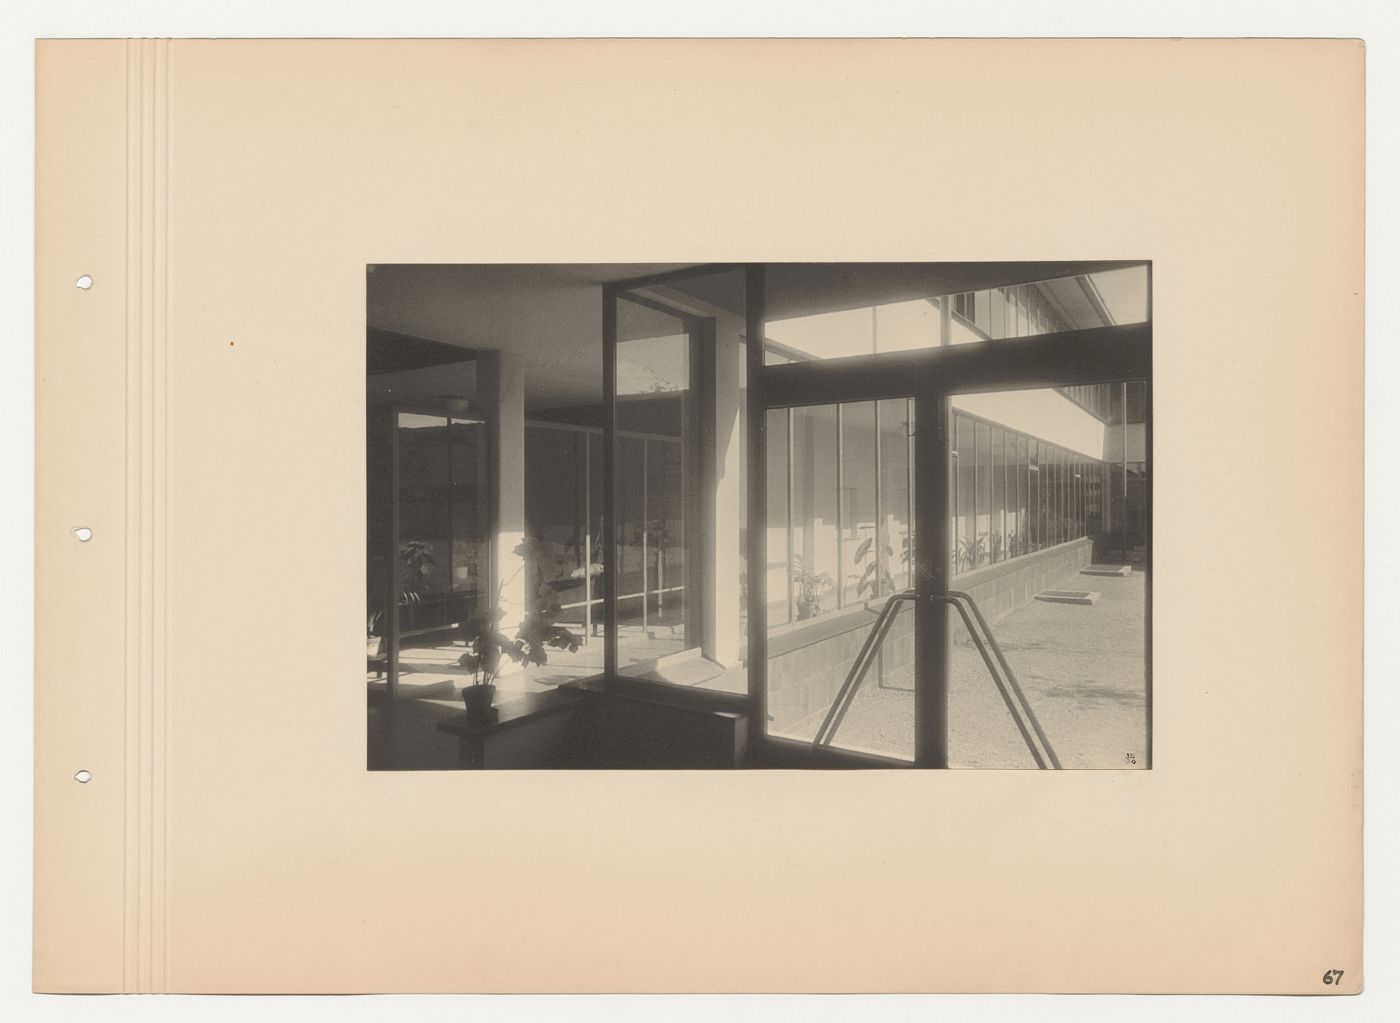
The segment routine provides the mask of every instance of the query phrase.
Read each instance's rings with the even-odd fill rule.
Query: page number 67
[[[1331,985],[1335,984],[1340,985],[1344,971],[1342,970],[1327,970],[1322,977],[1322,982],[1326,985]]]

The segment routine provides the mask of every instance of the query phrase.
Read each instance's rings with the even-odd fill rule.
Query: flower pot
[[[489,719],[496,688],[493,682],[482,685],[470,685],[463,688],[461,692],[468,720],[479,721],[485,722]]]

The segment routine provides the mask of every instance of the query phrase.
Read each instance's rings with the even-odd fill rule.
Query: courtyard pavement
[[[1146,766],[1144,624],[1145,575],[1136,569],[1127,577],[1066,576],[1050,588],[1098,591],[1102,595],[1095,605],[1060,604],[1031,600],[990,627],[1064,768],[1130,768]],[[960,620],[954,615],[949,690],[949,766],[969,768],[1026,768],[1036,766],[982,660]],[[887,680],[882,688],[871,677],[853,702],[833,744],[909,758],[913,755],[913,695],[906,679]],[[815,715],[793,731],[813,735],[822,715]]]

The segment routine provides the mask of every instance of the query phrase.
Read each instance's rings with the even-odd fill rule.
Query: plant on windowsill
[[[547,664],[549,648],[576,652],[582,640],[556,621],[561,609],[556,590],[548,583],[539,582],[536,568],[540,555],[540,541],[529,537],[512,552],[522,561],[515,573],[498,589],[497,606],[487,615],[475,617],[461,626],[459,636],[465,641],[467,649],[458,659],[459,665],[472,673],[472,682],[461,689],[468,720],[484,722],[488,720],[504,658],[523,667]],[[505,610],[499,606],[505,589],[524,570],[528,578],[535,582],[535,608],[523,616],[512,637],[499,629]]]
[[[399,549],[401,588],[405,599],[417,599],[419,592],[419,587],[431,577],[438,564],[433,554],[433,544],[423,541],[409,540],[401,543]]]
[[[795,600],[797,608],[797,617],[799,621],[812,618],[821,612],[820,603],[822,595],[834,588],[835,582],[828,573],[813,573],[806,571],[800,558],[794,558],[795,570],[793,580],[797,585]]]
[[[965,571],[978,567],[986,558],[986,534],[975,537],[963,537],[958,542],[955,561],[956,571]]]
[[[990,561],[995,562],[1003,560],[1003,539],[1001,533],[997,531],[992,531],[989,536],[989,543]]]
[[[863,570],[858,576],[853,573],[849,577],[857,580],[857,597],[862,600],[877,597],[877,582],[882,583],[886,593],[893,593],[897,587],[888,567],[894,556],[893,548],[888,542],[875,549],[875,537],[868,537],[856,547],[852,559],[858,567],[863,566]],[[908,557],[907,537],[901,559],[907,563]],[[876,556],[871,558],[872,550]]]

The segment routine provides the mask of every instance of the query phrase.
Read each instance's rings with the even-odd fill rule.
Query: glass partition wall
[[[387,408],[371,411],[367,440],[368,462],[375,483],[369,487],[367,656],[370,670],[395,691],[402,685],[421,687],[449,685],[452,675],[451,631],[488,607],[492,570],[486,425],[482,420],[443,414]]]
[[[746,295],[744,269],[717,270],[672,274],[605,292],[605,450],[608,463],[608,527],[604,553],[607,618],[606,658],[609,674],[677,687],[748,693],[746,607]]]

